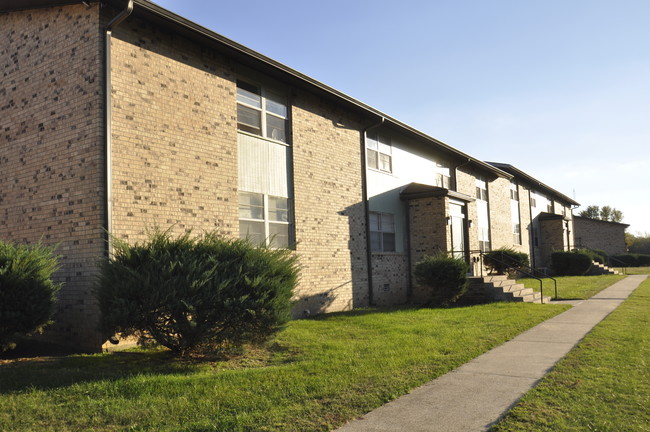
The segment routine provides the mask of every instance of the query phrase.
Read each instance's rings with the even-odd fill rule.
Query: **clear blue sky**
[[[479,159],[510,163],[586,206],[609,205],[621,210],[631,233],[650,233],[650,0],[493,0],[423,0],[419,1],[353,0],[310,0],[225,2],[198,0],[157,0],[159,5],[308,75]]]

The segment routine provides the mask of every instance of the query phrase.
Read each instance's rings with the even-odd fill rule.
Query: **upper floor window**
[[[368,134],[366,138],[367,148],[367,166],[370,168],[385,172],[392,173],[392,148],[390,138],[382,135]]]
[[[436,186],[448,189],[450,188],[450,181],[449,168],[445,164],[441,163],[436,163]]]
[[[482,178],[477,176],[476,181],[476,198],[480,200],[486,201],[488,200],[487,189],[487,182]]]
[[[511,182],[510,187],[510,196],[511,200],[518,201],[519,199],[518,187],[516,182]]]
[[[370,212],[370,229],[371,251],[374,252],[395,252],[395,228],[394,215],[387,213]]]
[[[548,201],[547,206],[547,212],[549,213],[553,213],[553,203],[552,201]]]
[[[250,133],[282,142],[287,142],[287,125],[288,111],[285,97],[277,93],[247,82],[241,80],[237,80],[237,113],[238,129]]]

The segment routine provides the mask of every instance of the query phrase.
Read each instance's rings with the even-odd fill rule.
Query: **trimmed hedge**
[[[607,254],[603,251],[594,250],[588,249],[579,249],[575,252],[580,253],[586,255],[593,261],[597,262],[601,264],[606,265],[607,263]]]
[[[447,306],[453,303],[466,292],[468,285],[467,273],[468,271],[468,264],[463,260],[450,257],[443,253],[432,256],[426,256],[416,264],[415,271],[416,282],[420,285],[428,290],[428,304],[432,306]]]
[[[51,276],[59,268],[58,257],[54,253],[54,248],[38,245],[16,245],[0,241],[0,351],[4,351],[15,347],[15,339],[19,336],[40,333],[45,326],[51,323],[56,296],[62,284],[54,283]]]
[[[107,337],[117,334],[123,337],[136,336],[143,343],[154,341],[182,355],[188,353],[204,353],[239,348],[246,343],[261,343],[280,330],[291,317],[291,299],[298,280],[297,255],[286,249],[273,250],[255,247],[243,240],[226,240],[211,232],[200,238],[191,238],[189,233],[173,239],[169,233],[155,230],[146,243],[131,246],[116,239],[114,257],[104,262],[96,294],[101,312],[100,328]]]
[[[592,258],[586,254],[574,251],[572,252],[554,252],[551,256],[552,267],[555,271],[557,275],[563,276],[567,275],[583,275],[588,272],[592,265]]]
[[[498,274],[505,274],[510,269],[516,269],[529,264],[529,259],[528,254],[515,251],[515,250],[507,247],[488,252],[483,255],[483,262],[490,272],[490,273],[495,272]]]
[[[627,267],[633,267],[650,266],[650,255],[642,254],[622,254],[620,255],[613,255],[612,257],[613,259],[611,265],[615,267],[618,267],[622,265],[623,262]]]

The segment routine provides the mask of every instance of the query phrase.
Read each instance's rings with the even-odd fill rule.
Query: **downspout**
[[[111,20],[107,25],[105,31],[104,72],[104,97],[105,129],[105,182],[106,180],[105,202],[106,255],[110,256],[112,250],[111,245],[112,221],[112,104],[111,91],[112,87],[111,76],[111,45],[112,31],[133,12],[133,0],[129,0],[126,8]]]
[[[368,293],[369,305],[373,305],[373,281],[372,260],[372,256],[370,234],[370,228],[369,203],[367,185],[367,176],[366,143],[367,133],[371,130],[381,126],[385,123],[385,118],[382,116],[379,122],[363,129],[361,137],[362,187],[362,200],[364,204],[364,208],[366,229],[366,246],[368,282]]]
[[[468,157],[467,161],[458,165],[454,168],[454,191],[459,192],[458,189],[458,170],[459,168],[469,164],[471,163],[471,159],[469,158]]]

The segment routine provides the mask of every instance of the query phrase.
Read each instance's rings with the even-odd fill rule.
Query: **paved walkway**
[[[597,324],[622,303],[646,277],[634,275],[623,279],[587,300],[571,302],[574,307],[544,322],[449,373],[438,378],[340,428],[338,432],[359,432],[390,431],[427,432],[438,431],[453,432],[485,431],[494,423],[528,391]]]

